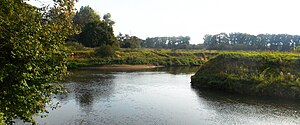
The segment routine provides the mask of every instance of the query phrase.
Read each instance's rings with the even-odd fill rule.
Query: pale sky
[[[293,35],[300,35],[300,0],[81,0],[75,5],[78,10],[82,6],[86,6],[88,5],[98,12],[102,16],[107,13],[111,13],[113,19],[116,23],[114,27],[116,36],[120,32],[124,34],[134,35],[143,39],[148,37],[165,36],[191,36],[191,43],[196,44],[203,42],[203,36],[206,34],[215,34],[223,32],[227,33],[236,32],[249,33],[255,35],[262,33],[272,33],[276,34],[285,33]]]

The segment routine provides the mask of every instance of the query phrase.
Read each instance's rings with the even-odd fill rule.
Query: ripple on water
[[[66,124],[89,124],[93,125],[104,124],[161,124],[179,125],[183,124],[196,125],[203,124],[207,125],[214,124],[251,124],[300,124],[299,114],[300,106],[299,102],[291,102],[283,100],[273,99],[264,99],[211,91],[206,91],[192,88],[190,85],[190,77],[193,72],[187,72],[189,69],[184,69],[185,73],[180,73],[181,70],[171,69],[156,69],[144,71],[132,72],[106,72],[95,70],[74,71],[74,76],[67,82],[63,84],[71,93],[58,95],[55,100],[60,102],[61,106],[59,109],[50,111],[49,116],[45,118],[35,118],[42,124],[47,122],[51,125]]]

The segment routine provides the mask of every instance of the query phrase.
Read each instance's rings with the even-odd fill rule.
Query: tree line
[[[149,37],[144,40],[139,38],[135,36],[131,36],[127,34],[124,35],[120,33],[117,37],[119,44],[121,48],[132,48],[130,49],[137,48],[147,48],[166,49],[202,49],[205,47],[201,44],[196,44],[198,45],[192,44],[190,44],[190,37],[188,36],[182,36],[174,37],[176,36],[170,37]]]
[[[220,34],[210,35],[208,34],[204,36],[204,44],[206,49],[213,50],[273,50],[286,51],[290,51],[295,49],[295,47],[300,46],[300,37],[299,35],[279,34],[265,34],[253,35],[245,33],[228,33],[230,34],[222,33],[218,33]]]
[[[119,48],[132,48],[130,49],[139,48],[154,48],[177,49],[193,49],[200,48],[203,46],[195,45],[191,45],[189,41],[190,41],[190,36],[166,37],[158,37],[146,38],[146,40],[141,39],[136,36],[132,36],[125,34],[120,33],[115,38],[113,28],[112,26],[116,23],[111,19],[111,14],[106,14],[102,17],[98,14],[92,8],[88,6],[83,6],[75,15],[73,19],[74,24],[76,25],[79,30],[79,32],[71,37],[69,37],[69,41],[77,42],[87,47],[100,48],[113,52]],[[106,55],[107,56],[113,55],[113,53]]]
[[[157,37],[147,38],[142,42],[141,46],[145,48],[160,48],[173,49],[171,48],[178,49],[187,49],[190,44],[189,41],[190,41],[190,37],[188,36],[181,36],[177,37]]]
[[[289,51],[295,49],[295,47],[300,45],[300,36],[296,35],[282,34],[265,34],[253,35],[245,33],[221,33],[213,35],[208,34],[203,38],[205,43],[196,45],[190,43],[190,36],[166,37],[156,37],[146,38],[145,40],[141,39],[136,36],[131,36],[127,34],[118,33],[120,34],[118,36],[114,36],[113,26],[115,23],[111,18],[111,14],[106,14],[102,17],[98,14],[92,8],[88,6],[84,6],[76,13],[73,19],[74,24],[76,25],[79,32],[68,39],[72,41],[78,42],[87,47],[102,48],[99,52],[106,53],[106,52],[101,50],[109,50],[109,54],[104,54],[104,56],[109,56],[113,55],[114,51],[120,48],[150,48],[173,49],[198,49],[219,50],[272,50]]]

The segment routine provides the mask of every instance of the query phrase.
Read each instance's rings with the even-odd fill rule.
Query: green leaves
[[[0,2],[0,59],[0,86],[0,124],[3,119],[6,124],[12,124],[14,118],[19,118],[25,121],[34,123],[32,116],[38,113],[42,113],[47,112],[45,106],[50,100],[50,94],[61,92],[60,85],[56,85],[59,79],[61,79],[66,70],[66,57],[65,48],[63,44],[66,38],[75,32],[72,27],[72,19],[74,0],[63,0],[55,1],[55,7],[48,9],[51,11],[42,11],[21,1],[19,2],[15,0],[5,0]]]
[[[85,6],[80,8],[80,9],[76,14],[73,19],[74,23],[81,29],[81,32],[73,37],[80,43],[87,47],[91,47],[110,46],[115,49],[116,48],[118,48],[117,40],[115,36],[114,37],[113,28],[112,26],[115,22],[111,20],[111,15],[109,14],[104,15],[103,19],[102,21],[100,17],[91,7],[87,6]]]
[[[82,6],[79,11],[80,12],[77,12],[73,19],[74,23],[80,27],[82,29],[84,28],[86,24],[94,22],[99,22],[100,20],[100,15],[95,12],[96,11],[91,8],[92,7],[86,6]]]
[[[0,112],[0,125],[4,125],[4,122],[3,113]]]
[[[120,47],[123,48],[130,48],[132,49],[137,48],[141,48],[142,39],[139,38],[135,36],[130,36],[127,34],[124,35],[124,36],[120,33],[117,37],[119,44]]]
[[[79,42],[88,47],[98,47],[104,45],[116,46],[117,44],[117,40],[114,35],[113,32],[113,28],[106,23],[101,21],[97,21],[99,22],[94,22],[86,24],[82,31],[78,36],[79,38]]]

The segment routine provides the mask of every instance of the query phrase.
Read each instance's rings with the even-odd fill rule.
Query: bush
[[[111,57],[115,54],[115,50],[114,47],[113,47],[109,45],[102,45],[102,46],[96,49],[95,52],[96,50],[96,55],[102,57]]]
[[[69,49],[74,50],[85,50],[85,46],[80,43],[76,42],[66,42],[66,45]]]

